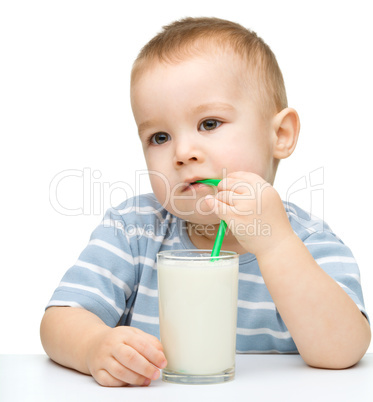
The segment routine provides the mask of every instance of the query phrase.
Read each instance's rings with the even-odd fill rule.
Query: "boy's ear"
[[[300,123],[298,113],[294,109],[290,108],[285,108],[274,117],[273,124],[275,135],[275,142],[273,150],[273,157],[276,159],[284,159],[290,156],[294,150],[296,146],[299,134],[300,128]]]

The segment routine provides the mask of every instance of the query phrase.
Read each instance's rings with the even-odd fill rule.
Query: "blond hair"
[[[287,97],[283,77],[275,56],[267,44],[254,32],[237,23],[217,18],[193,18],[189,17],[172,23],[168,25],[142,48],[133,65],[131,76],[131,83],[135,82],[139,75],[156,62],[163,62],[168,63],[179,62],[194,55],[201,55],[208,45],[214,44],[218,49],[225,50],[229,49],[246,61],[249,75],[249,81],[266,108],[271,112],[278,112],[287,107]]]

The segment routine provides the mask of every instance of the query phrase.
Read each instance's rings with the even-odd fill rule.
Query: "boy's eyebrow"
[[[221,111],[226,110],[234,110],[234,107],[231,105],[226,103],[220,102],[216,102],[212,103],[208,103],[199,105],[198,106],[193,108],[191,112],[200,113],[210,110],[217,110]]]
[[[151,120],[147,120],[149,121],[146,121],[138,125],[138,133],[141,138],[141,136],[142,132],[153,125],[153,122]]]

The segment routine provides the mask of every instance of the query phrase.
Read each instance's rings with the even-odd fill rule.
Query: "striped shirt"
[[[158,203],[153,194],[146,194],[128,199],[117,208],[108,209],[101,223],[93,232],[89,242],[74,265],[67,271],[47,306],[63,306],[80,307],[92,312],[101,318],[108,326],[125,325],[136,327],[159,338],[158,300],[156,254],[160,251],[175,249],[195,249],[187,233],[186,222],[169,213]],[[237,335],[237,353],[297,353],[297,348],[270,295],[262,278],[256,258],[252,253],[240,254]],[[304,243],[322,269],[334,279],[356,304],[366,317],[358,267],[350,250],[331,230],[324,221],[314,218],[293,204],[288,203],[284,205],[293,229]]]

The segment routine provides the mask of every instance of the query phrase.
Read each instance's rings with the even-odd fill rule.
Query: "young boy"
[[[220,220],[224,219],[229,227],[222,248],[240,253],[240,265],[237,336],[237,352],[299,352],[308,365],[323,368],[346,368],[358,362],[367,350],[371,337],[359,279],[359,271],[351,252],[322,221],[316,220],[294,205],[283,204],[276,190],[272,187],[279,161],[291,155],[296,145],[299,131],[299,119],[295,110],[288,108],[282,75],[272,51],[256,34],[232,22],[211,18],[188,18],[169,25],[143,48],[134,64],[131,80],[131,101],[154,193],[129,199],[116,209],[109,210],[76,263],[65,275],[50,301],[41,325],[41,336],[44,348],[51,358],[61,364],[92,375],[98,383],[107,386],[148,385],[167,364],[159,339],[156,256],[160,250],[196,248],[211,249]],[[195,182],[206,178],[222,179],[217,189]]]

